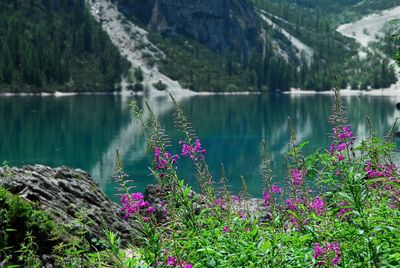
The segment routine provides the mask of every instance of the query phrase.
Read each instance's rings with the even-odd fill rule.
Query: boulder
[[[123,215],[119,210],[119,206],[107,198],[102,192],[89,174],[79,169],[73,169],[66,167],[52,168],[40,165],[28,165],[21,168],[0,168],[0,185],[13,194],[18,195],[33,203],[36,203],[39,208],[49,213],[56,222],[73,226],[76,226],[78,218],[82,215],[88,220],[87,227],[89,238],[104,237],[103,228],[107,228],[119,234],[124,242],[130,238],[130,232],[135,226],[134,222],[129,222],[123,219]]]

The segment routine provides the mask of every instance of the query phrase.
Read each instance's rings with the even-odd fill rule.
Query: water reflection
[[[152,159],[146,152],[146,144],[139,127],[129,111],[128,101],[133,97],[143,107],[144,97],[98,96],[77,96],[59,98],[49,97],[14,97],[0,98],[0,161],[7,160],[13,165],[21,165],[31,163],[39,163],[52,166],[66,165],[90,171],[106,193],[110,196],[115,195],[114,183],[111,177],[114,166],[115,149],[118,148],[122,154],[126,171],[136,182],[139,191],[147,184],[153,182],[146,167]],[[329,135],[331,127],[327,122],[331,108],[331,97],[323,95],[271,95],[253,96],[196,96],[179,100],[207,150],[207,159],[215,178],[219,176],[220,163],[223,163],[233,191],[240,191],[240,175],[246,178],[250,192],[255,195],[259,195],[259,164],[261,160],[261,141],[265,138],[271,151],[273,169],[277,181],[282,180],[285,170],[283,155],[287,150],[288,133],[287,116],[291,117],[300,141],[312,141],[305,151],[311,152],[320,147],[326,147],[329,143]],[[368,137],[368,127],[365,117],[369,115],[379,135],[383,135],[392,125],[395,117],[399,116],[399,112],[394,108],[399,99],[392,97],[353,96],[344,98],[349,120],[358,138]],[[150,104],[175,143],[179,140],[180,136],[176,130],[172,119],[173,109],[171,101],[166,97],[148,98]],[[183,159],[177,167],[180,175],[195,185],[190,162]],[[173,151],[178,152],[179,148],[174,147]]]

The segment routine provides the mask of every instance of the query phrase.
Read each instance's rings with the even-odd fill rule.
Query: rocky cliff
[[[249,0],[149,0],[145,1],[141,0],[115,0],[118,4],[119,9],[128,17],[137,19],[150,30],[165,35],[181,34],[187,37],[192,38],[214,50],[219,52],[223,52],[229,50],[234,50],[245,55],[254,47],[258,48],[260,33],[257,23],[257,15],[254,7]]]

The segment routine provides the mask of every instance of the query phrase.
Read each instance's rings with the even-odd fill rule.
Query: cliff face
[[[180,34],[192,38],[201,43],[216,51],[221,52],[231,49],[246,54],[254,47],[257,47],[260,34],[257,24],[257,15],[254,7],[249,0],[149,0],[144,4],[142,0],[120,0],[118,3],[120,10],[129,17],[133,16],[140,20],[151,31],[157,32],[166,35]]]

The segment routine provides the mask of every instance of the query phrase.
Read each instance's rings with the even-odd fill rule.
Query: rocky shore
[[[65,167],[53,168],[40,165],[30,165],[19,168],[0,168],[0,185],[13,194],[17,194],[32,203],[36,203],[39,208],[49,213],[57,223],[75,226],[77,223],[77,219],[83,216],[89,223],[86,225],[89,237],[101,237],[103,234],[103,228],[105,227],[119,234],[123,240],[130,238],[130,230],[135,227],[134,223],[125,220],[119,210],[119,206],[107,198],[101,191],[90,175],[82,170]]]
[[[120,211],[120,206],[105,196],[91,176],[91,175],[82,170],[65,167],[52,168],[41,165],[28,165],[21,168],[10,168],[4,167],[0,168],[0,186],[4,187],[9,192],[20,196],[30,202],[35,203],[38,207],[51,215],[57,223],[68,225],[72,225],[77,224],[77,219],[83,217],[89,222],[86,227],[89,237],[101,237],[103,234],[103,228],[105,227],[119,234],[124,241],[131,239],[131,230],[137,229],[133,221],[126,221]],[[144,193],[144,198],[156,208],[156,216],[159,221],[165,221],[162,204],[166,194],[158,185],[149,185]],[[245,209],[254,215],[263,209],[262,199],[249,198],[248,199],[237,202],[235,206],[237,211]],[[191,194],[194,199],[194,210],[200,210],[204,206],[203,197],[193,192]]]

